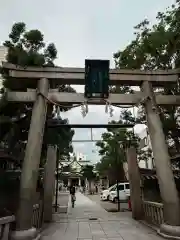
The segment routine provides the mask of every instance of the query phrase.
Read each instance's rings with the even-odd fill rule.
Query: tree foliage
[[[148,161],[150,159],[152,159],[152,152],[151,148],[149,148],[145,149],[139,150],[138,159],[139,162],[142,161],[146,162],[145,163],[145,167],[148,168],[149,168]]]
[[[122,50],[115,53],[114,57],[117,68],[132,69],[141,69],[150,70],[163,69],[161,70],[179,68],[180,66],[180,1],[177,0],[175,4],[167,8],[165,12],[157,12],[156,22],[153,26],[147,18],[134,27],[135,31],[134,34],[135,36],[131,43]],[[171,106],[169,105],[165,107],[159,107],[161,120],[162,120],[164,132],[168,143],[171,147],[171,151],[173,143],[173,151],[169,153],[174,154],[180,151],[180,138],[179,111],[179,107]],[[164,94],[180,95],[179,79],[177,83],[165,85],[164,88],[154,90],[159,91]],[[140,106],[139,111],[139,119],[145,122],[145,116],[144,111]]]
[[[94,171],[94,166],[92,165],[84,165],[86,166],[82,166],[81,173],[83,178],[87,178],[88,181],[91,181],[96,178],[96,175]]]
[[[8,48],[7,58],[7,62],[24,67],[25,68],[29,66],[42,67],[47,67],[45,66],[53,67],[55,66],[54,61],[57,57],[57,50],[54,43],[45,44],[44,37],[41,31],[36,29],[27,31],[25,23],[19,22],[13,25],[9,35],[9,39],[5,41],[3,45]],[[26,145],[30,123],[32,108],[32,104],[14,103],[13,104],[6,101],[5,94],[3,94],[0,103],[0,112],[1,118],[7,117],[9,122],[5,121],[1,126],[0,136],[1,146],[6,147],[11,154],[16,153],[19,158],[23,159],[24,155],[24,150]],[[68,128],[65,129],[59,128],[48,129],[48,121],[56,117],[57,113],[57,108],[49,104],[48,107],[48,111],[43,146],[43,152],[44,154],[49,140],[58,146],[60,150],[59,153],[69,155],[69,152],[72,152],[72,144],[71,144],[74,131]],[[8,77],[6,70],[2,68],[1,71],[4,79],[2,93],[6,91],[7,88],[12,90],[23,91],[27,91],[28,88],[37,88],[37,82],[29,80],[19,81],[19,79],[12,79]],[[52,88],[57,88],[61,91],[66,92],[76,92],[70,86],[54,84],[50,83]],[[68,124],[67,119],[63,120],[61,117],[56,120],[56,124],[61,123]],[[60,110],[67,110],[66,105],[63,109],[61,106]],[[21,156],[17,153],[21,152]]]
[[[9,35],[9,40],[5,41],[3,45],[8,48],[8,52],[7,61],[13,64],[26,67],[27,66],[54,66],[54,60],[56,59],[57,55],[57,51],[55,45],[51,42],[45,49],[44,37],[42,33],[38,30],[37,29],[28,31],[26,31],[26,27],[25,23],[21,22],[17,22],[19,23],[15,23],[12,27],[11,33]]]
[[[103,133],[101,137],[103,139],[95,144],[99,147],[99,154],[101,157],[100,162],[96,164],[96,169],[102,177],[103,176],[108,176],[109,179],[114,182],[116,180],[123,181],[126,179],[124,171],[123,163],[126,162],[126,147],[130,145],[134,145],[136,148],[138,145],[139,137],[135,136],[132,130],[129,130],[125,128],[114,128],[116,129],[107,128],[107,131]],[[118,122],[112,121],[109,124],[120,123],[120,124],[130,122],[134,120],[130,118],[125,120],[125,118],[123,114],[122,118],[124,118],[123,120],[119,120]]]
[[[94,166],[92,165],[84,165],[86,166],[82,166],[81,170],[82,178],[86,179],[88,180],[88,184],[89,186],[88,185],[89,194],[92,194],[92,181],[95,181],[97,176],[95,171],[94,170]]]

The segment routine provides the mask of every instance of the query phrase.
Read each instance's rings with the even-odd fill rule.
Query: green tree
[[[28,88],[36,88],[36,82],[31,80],[20,81],[9,78],[6,70],[2,68],[1,71],[4,79],[3,83],[3,87],[1,91],[3,93],[0,103],[0,111],[1,119],[5,119],[7,120],[0,124],[0,136],[1,146],[6,147],[10,154],[16,154],[18,158],[23,159],[24,157],[24,150],[26,145],[32,110],[32,104],[14,103],[7,102],[5,96],[6,89],[21,91],[27,91]],[[7,62],[24,67],[31,66],[55,66],[54,61],[57,57],[57,51],[53,42],[48,45],[45,44],[43,34],[38,30],[26,30],[26,25],[22,22],[18,22],[13,25],[9,35],[9,39],[4,42],[4,46],[8,48]],[[53,128],[49,129],[47,124],[44,137],[43,150],[42,156],[44,157],[47,144],[49,140],[52,142],[54,138],[54,144],[58,144],[60,155],[69,154],[69,151],[72,151],[72,137],[74,133],[71,129]],[[47,123],[56,116],[58,111],[57,107],[53,110],[53,106],[49,104],[48,106]],[[50,84],[53,88],[57,88],[61,91],[73,92],[76,91],[67,85]],[[56,124],[61,123],[68,123],[67,119],[58,118],[56,120]],[[69,106],[65,106],[65,108],[60,108],[61,111],[66,111]]]
[[[157,12],[156,23],[152,26],[148,19],[144,20],[135,27],[135,37],[133,41],[122,50],[115,53],[114,57],[117,68],[134,69],[145,69],[150,70],[163,69],[161,70],[179,68],[180,66],[180,27],[180,1],[177,0],[175,4],[167,8],[165,12]],[[170,142],[173,143],[174,149],[171,153],[172,154],[180,152],[180,137],[179,112],[179,107],[171,106],[159,107],[161,120],[162,120],[164,132],[168,143]],[[163,94],[169,94],[180,95],[179,80],[174,84],[168,84],[163,88],[154,90],[159,91]],[[139,121],[145,122],[145,116],[143,108],[139,106]]]
[[[88,180],[89,188],[89,192],[91,195],[92,191],[92,181],[96,179],[96,174],[94,170],[94,166],[92,165],[84,165],[86,166],[82,166],[81,173],[83,178]]]
[[[139,150],[138,155],[138,161],[144,161],[145,163],[145,167],[148,168],[149,168],[148,164],[148,160],[151,158],[152,160],[152,150],[149,148],[145,150],[141,149],[143,150]]]
[[[126,155],[125,150],[127,146],[132,145],[136,146],[137,148],[139,139],[138,137],[134,135],[133,131],[124,128],[124,129],[120,128],[110,129],[112,128],[107,128],[107,132],[104,132],[101,137],[102,137],[102,140],[97,142],[96,145],[100,148],[99,150],[99,154],[101,157],[100,162],[96,165],[96,169],[102,177],[103,176],[108,176],[109,180],[113,182],[117,181],[122,181],[126,180],[125,174],[124,171],[123,163],[126,162]],[[127,122],[127,120],[119,120],[118,122],[114,121],[110,122],[111,124],[114,123],[118,123],[122,124],[123,122]]]

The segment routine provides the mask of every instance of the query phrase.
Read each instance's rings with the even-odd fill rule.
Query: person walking
[[[76,190],[75,186],[72,184],[70,187],[71,203],[73,208],[74,208],[74,203],[76,200],[76,195],[75,197]]]
[[[95,188],[96,190],[96,194],[98,194],[98,186],[96,184]]]

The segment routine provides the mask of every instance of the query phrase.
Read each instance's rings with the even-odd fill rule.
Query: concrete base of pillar
[[[169,239],[171,239],[180,240],[180,226],[173,226],[165,224],[162,224],[160,227],[159,231],[158,229],[158,234],[163,237]]]
[[[13,231],[11,235],[11,238],[9,239],[14,240],[39,240],[41,236],[39,232],[36,228],[30,228],[32,229],[25,230]]]
[[[57,212],[55,212],[56,208],[55,210],[55,206],[53,206],[53,214],[56,213],[67,213],[68,207],[67,205],[61,206],[63,205],[59,206],[58,205]]]

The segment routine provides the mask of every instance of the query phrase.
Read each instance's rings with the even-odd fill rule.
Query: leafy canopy
[[[109,179],[114,180],[118,180],[122,181],[125,180],[125,176],[124,172],[123,163],[126,162],[126,153],[125,151],[127,146],[132,145],[136,147],[138,146],[139,137],[135,136],[132,130],[125,129],[119,128],[112,129],[107,127],[107,131],[103,133],[101,137],[103,139],[95,144],[99,147],[99,154],[101,157],[100,162],[96,164],[96,169],[99,173],[100,175],[104,176],[108,176]],[[126,114],[121,117],[124,117],[124,120],[119,120],[118,122],[114,121],[111,121],[110,124],[119,123],[121,124],[133,121],[135,119],[131,119],[131,114],[129,119],[127,119],[127,115]]]
[[[153,26],[147,18],[134,27],[134,38],[131,43],[124,48],[125,49],[119,51],[114,54],[115,63],[117,68],[136,69],[145,69],[150,70],[163,69],[161,70],[179,68],[180,66],[180,1],[176,0],[176,3],[171,6],[167,8],[165,12],[157,12],[156,22]],[[169,145],[169,149],[171,156],[180,152],[180,133],[179,116],[180,108],[173,106],[163,106],[159,107],[161,120],[163,125],[163,127],[167,142]],[[160,89],[155,89],[155,91],[159,91],[164,94],[180,95],[179,80],[174,84],[169,84]],[[145,117],[144,110],[141,106],[139,109],[139,120],[145,122]]]
[[[83,178],[88,178],[86,179],[90,181],[95,179],[96,177],[96,173],[94,171],[94,166],[92,165],[84,165],[86,166],[82,166],[81,173]]]
[[[9,39],[5,41],[3,45],[8,48],[7,58],[7,62],[24,67],[25,68],[29,66],[55,66],[54,61],[57,57],[57,50],[54,43],[45,44],[44,35],[38,30],[27,30],[24,22],[18,22],[13,25],[9,35]],[[5,96],[1,98],[0,105],[0,115],[8,117],[8,124],[6,121],[0,128],[4,130],[0,132],[1,145],[6,147],[11,154],[16,153],[19,158],[24,159],[24,152],[27,140],[32,110],[32,104],[28,104],[18,103],[18,104],[6,102]],[[69,156],[69,152],[73,152],[72,145],[72,138],[75,132],[68,128],[64,129],[60,128],[48,129],[48,123],[45,130],[43,146],[43,152],[42,156],[45,156],[46,148],[49,140],[59,147],[59,154]],[[19,91],[27,91],[28,88],[37,88],[37,82],[29,80],[21,81],[17,79],[10,79],[6,71],[2,68],[2,74],[4,79],[3,84],[3,91],[7,88]],[[50,120],[53,119],[57,112],[57,107],[54,109],[52,105],[48,105],[48,111],[46,123]],[[69,92],[76,91],[69,86],[51,84],[51,87],[55,88],[59,88],[59,91]],[[58,117],[57,123],[62,123],[68,124],[68,121]],[[66,106],[65,108],[60,108],[60,110],[67,110]]]

